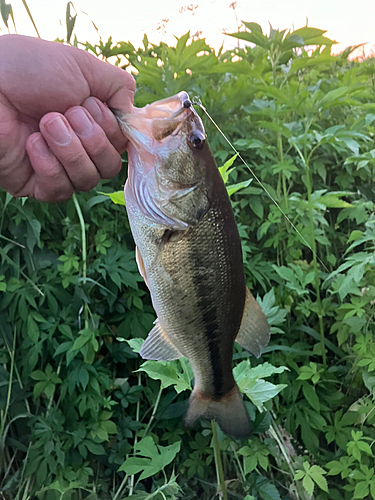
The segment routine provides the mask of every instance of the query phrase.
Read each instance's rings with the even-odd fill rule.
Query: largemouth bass
[[[266,317],[246,286],[244,274],[240,239],[227,191],[206,142],[203,124],[192,106],[187,93],[181,92],[174,96],[134,110],[134,114],[127,114],[114,110],[123,132],[130,142],[128,149],[129,163],[128,177],[125,187],[125,202],[131,228],[136,244],[136,254],[139,270],[149,288],[157,319],[140,352],[144,359],[173,360],[186,355],[193,370],[195,382],[184,423],[191,427],[201,417],[216,420],[223,431],[234,438],[247,438],[251,429],[250,420],[232,373],[232,353],[235,340],[257,358],[269,340],[269,328]]]

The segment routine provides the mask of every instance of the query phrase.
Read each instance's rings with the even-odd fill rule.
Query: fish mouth
[[[192,105],[188,94],[184,90],[175,95],[155,102],[147,105],[144,107],[136,110],[136,113],[144,118],[149,119],[171,119],[178,116],[185,110],[189,110]]]
[[[176,136],[185,125],[187,135],[192,136],[195,141],[199,140],[204,142],[205,138],[205,134],[202,122],[194,109],[188,94],[184,90],[174,96],[158,101],[142,108],[138,113],[143,119],[152,119],[151,132],[155,140],[160,141],[170,136]]]
[[[200,145],[204,143],[206,137],[202,121],[194,109],[188,94],[184,90],[175,95],[149,104],[142,108],[135,108],[132,114],[124,114],[118,110],[112,110],[120,123],[121,128],[126,137],[135,145],[150,151],[155,147],[155,140],[158,143],[165,143],[168,138],[186,134],[188,141],[194,147],[199,149]]]

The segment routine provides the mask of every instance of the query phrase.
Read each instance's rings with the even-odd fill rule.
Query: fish
[[[162,360],[174,360],[184,356],[189,360],[194,376],[194,384],[184,422],[187,427],[193,427],[201,417],[216,421],[223,432],[236,439],[245,439],[251,434],[251,421],[232,373],[232,355],[235,341],[257,358],[269,342],[270,330],[266,316],[246,285],[242,257],[241,242],[227,191],[206,140],[204,126],[185,91],[126,113],[112,109],[128,142],[128,175],[125,187],[125,203],[131,230],[136,244],[136,258],[139,270],[149,290],[157,318],[139,353],[143,359]]]

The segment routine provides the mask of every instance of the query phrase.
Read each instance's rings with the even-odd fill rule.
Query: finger
[[[58,113],[52,112],[43,116],[39,124],[41,132],[50,149],[62,165],[75,190],[82,191],[88,191],[97,185],[100,179],[100,175],[93,162],[88,155],[81,142],[65,117]]]
[[[95,121],[104,131],[108,139],[120,154],[126,150],[127,141],[119,126],[115,117],[108,107],[98,99],[94,97],[88,97],[81,105],[88,111]]]
[[[132,106],[135,89],[135,80],[129,73],[113,65],[104,63],[97,58],[86,52],[75,48],[77,61],[79,61],[79,66],[89,85],[90,89],[90,95],[95,96],[103,102],[107,102],[109,106],[120,109],[127,113],[132,111]]]
[[[109,140],[101,127],[95,121],[87,110],[80,106],[76,106],[69,109],[65,114],[65,116],[69,122],[78,137],[86,152],[96,167],[101,177],[106,179],[114,177],[121,169],[122,163],[121,157]]]
[[[70,198],[73,192],[73,187],[64,169],[50,149],[40,133],[36,132],[29,136],[26,143],[26,148],[30,162],[33,168],[34,172],[30,181],[31,187],[28,192],[35,198],[42,201],[55,202],[64,200]]]

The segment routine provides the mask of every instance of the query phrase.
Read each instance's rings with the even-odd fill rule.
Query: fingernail
[[[90,97],[84,102],[84,106],[88,111],[96,122],[99,123],[101,122],[103,118],[103,114],[101,109],[100,108],[100,107],[95,100],[95,99]]]
[[[68,118],[70,123],[74,130],[78,135],[85,136],[89,135],[93,127],[93,126],[85,111],[81,108],[77,108],[69,112],[69,116]]]
[[[71,135],[69,130],[62,117],[56,117],[51,120],[46,122],[45,127],[48,133],[56,143],[63,146],[69,144],[71,139]]]
[[[35,135],[35,137],[31,138],[31,142],[36,154],[42,158],[46,159],[50,157],[51,153],[47,145],[42,136],[38,135]]]

